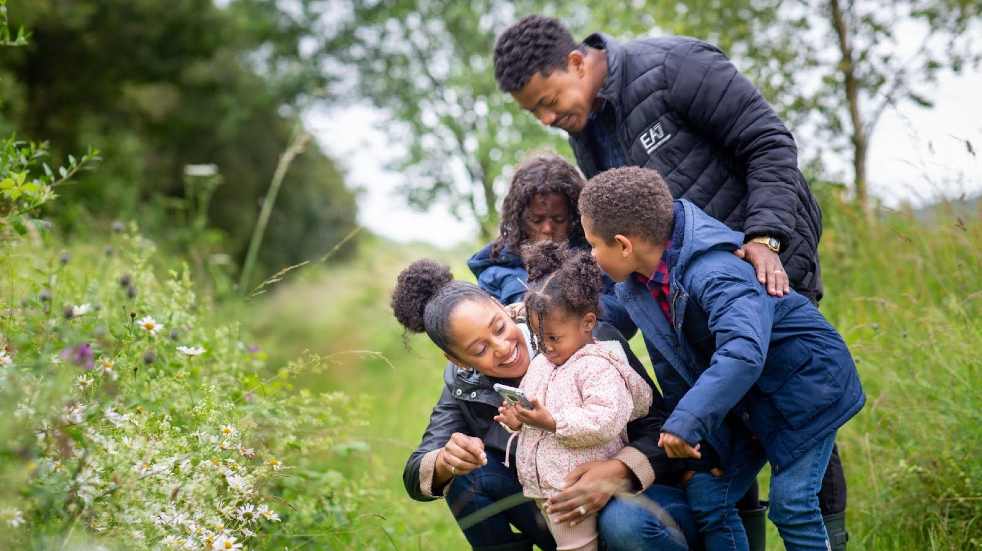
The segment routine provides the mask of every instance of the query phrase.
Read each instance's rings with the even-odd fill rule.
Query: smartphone
[[[527,409],[532,409],[532,405],[526,397],[523,391],[518,388],[498,383],[493,385],[494,391],[498,393],[505,401],[511,404],[518,404]]]

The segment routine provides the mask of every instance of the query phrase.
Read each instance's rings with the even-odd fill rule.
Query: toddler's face
[[[558,308],[554,308],[541,319],[533,312],[528,312],[530,324],[534,335],[540,336],[539,347],[542,353],[555,365],[562,365],[578,350],[593,340],[592,332],[597,320],[595,313],[588,313],[584,315],[568,314]]]

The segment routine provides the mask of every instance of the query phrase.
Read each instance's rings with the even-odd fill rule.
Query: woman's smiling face
[[[523,377],[528,368],[530,360],[524,335],[516,324],[495,300],[467,300],[457,305],[449,317],[449,348],[448,359],[459,365],[470,367],[487,376],[505,379],[517,379]]]

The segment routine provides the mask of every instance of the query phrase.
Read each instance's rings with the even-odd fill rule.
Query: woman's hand
[[[521,429],[522,423],[519,419],[515,405],[505,402],[498,408],[499,414],[492,419],[495,421],[501,423],[508,427],[512,431],[517,431]]]
[[[549,432],[555,432],[556,428],[556,424],[555,420],[551,414],[536,398],[530,400],[532,408],[528,409],[519,404],[515,406],[518,420],[522,423],[536,427]]]
[[[671,433],[662,432],[659,439],[658,446],[664,449],[668,458],[690,458],[701,459],[701,454],[699,450],[699,443],[694,447],[681,438]]]
[[[632,474],[624,463],[615,459],[610,460],[590,462],[579,466],[566,476],[566,489],[550,498],[546,506],[546,512],[560,523],[569,522],[574,525],[588,515],[598,513],[615,493],[630,489]]]
[[[454,476],[467,474],[481,467],[487,463],[487,457],[484,450],[484,445],[481,439],[457,432],[452,434],[450,439],[437,456],[435,467],[435,474],[436,486],[442,487],[448,480]]]

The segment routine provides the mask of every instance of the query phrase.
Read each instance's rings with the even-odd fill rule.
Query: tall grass
[[[982,395],[980,373],[982,289],[982,226],[977,215],[966,221],[941,212],[929,226],[907,213],[893,213],[872,224],[843,202],[827,204],[821,251],[826,293],[821,309],[845,337],[855,355],[868,398],[866,409],[840,431],[838,441],[848,480],[850,549],[965,549],[982,547]],[[421,255],[436,256],[452,264],[458,277],[469,277],[463,264],[467,251],[438,252],[417,247],[398,247],[379,241],[364,243],[361,258],[352,264],[323,274],[313,273],[273,295],[253,324],[274,355],[293,356],[305,347],[334,357],[338,363],[321,378],[307,382],[315,388],[339,388],[358,394],[368,401],[368,426],[360,430],[357,460],[333,467],[380,479],[388,492],[383,499],[365,504],[369,514],[349,542],[398,549],[458,549],[467,547],[443,503],[413,503],[402,490],[401,465],[416,445],[440,391],[443,362],[435,348],[422,338],[412,340],[408,349],[388,307],[388,296],[398,270]],[[775,530],[770,530],[768,549],[782,549]],[[364,354],[367,349],[383,356]]]

